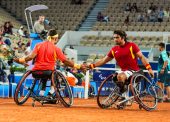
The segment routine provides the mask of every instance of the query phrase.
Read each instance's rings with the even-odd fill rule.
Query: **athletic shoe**
[[[163,103],[163,99],[158,99],[158,103]]]
[[[49,92],[48,91],[47,98],[49,99],[48,102],[50,104],[56,104],[56,97],[52,96],[54,95],[52,94]]]
[[[162,102],[170,103],[170,99],[166,99]]]

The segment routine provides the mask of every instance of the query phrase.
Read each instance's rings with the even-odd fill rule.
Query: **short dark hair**
[[[125,31],[119,30],[115,30],[114,33],[115,34],[119,35],[122,39],[123,37],[126,42],[127,40],[127,35]]]
[[[160,44],[159,42],[159,46],[163,48],[165,48],[165,43],[161,42]]]
[[[50,29],[48,32],[48,36],[53,36],[57,34],[57,31],[54,29]]]

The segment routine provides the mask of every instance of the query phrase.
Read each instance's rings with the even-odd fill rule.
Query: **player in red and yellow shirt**
[[[56,47],[56,45],[55,45],[58,41],[58,35],[56,31],[56,30],[51,29],[48,33],[47,41],[45,41],[36,45],[32,53],[29,55],[23,58],[17,58],[13,60],[19,63],[24,64],[26,65],[26,61],[27,62],[35,58],[35,62],[34,66],[32,70],[54,70],[55,64],[57,60],[61,60],[65,65],[79,69],[81,68],[81,66],[72,62],[73,61],[68,60],[63,53],[60,48]]]
[[[83,64],[82,66],[74,63],[66,58],[66,57],[63,53],[60,48],[56,47],[56,45],[55,45],[58,41],[58,35],[56,31],[56,30],[51,29],[48,33],[48,35],[47,40],[41,43],[38,43],[33,50],[31,54],[23,58],[18,58],[14,59],[14,61],[22,64],[27,65],[26,62],[27,62],[35,58],[35,61],[34,66],[32,70],[34,71],[39,70],[48,70],[52,71],[55,70],[55,65],[57,60],[60,60],[67,66],[73,67],[79,69],[83,68]],[[47,79],[42,79],[45,84],[46,84]],[[44,88],[41,89],[44,90]]]
[[[125,32],[120,30],[116,30],[115,32],[114,30],[113,38],[116,44],[116,46],[112,47],[112,48],[109,52],[105,57],[94,64],[90,64],[89,67],[90,68],[94,68],[105,64],[114,58],[121,69],[121,71],[117,71],[117,75],[116,77],[118,84],[121,84],[121,87],[125,82],[133,73],[133,72],[138,71],[140,70],[137,63],[137,58],[141,58],[140,59],[145,67],[146,65],[146,68],[151,76],[154,76],[154,74],[150,65],[145,57],[142,53],[139,48],[135,43],[131,42],[127,42],[126,38],[126,34]]]

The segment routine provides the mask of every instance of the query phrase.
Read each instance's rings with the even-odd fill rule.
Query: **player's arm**
[[[165,53],[163,53],[162,56],[164,62],[163,66],[161,70],[164,72],[164,71],[168,64],[168,55]]]
[[[33,52],[31,54],[25,57],[25,62],[27,62],[35,58],[37,54]]]
[[[28,64],[26,64],[27,62],[35,58],[37,54],[40,47],[38,44],[37,44],[31,54],[30,54],[25,57],[19,58],[15,58],[14,61],[18,63],[22,64],[26,66],[28,66]]]
[[[144,55],[143,55],[141,51],[138,51],[136,54],[137,57],[140,58],[141,61],[146,68],[149,72],[149,73],[153,78],[154,76],[154,72],[153,72],[151,67],[148,61]]]
[[[62,61],[66,66],[73,67],[77,69],[83,69],[81,65],[77,64],[72,61],[68,60],[67,58],[63,53],[60,48],[56,48],[56,51],[58,59]]]
[[[112,60],[112,58],[106,55],[103,59],[100,60],[93,64],[90,64],[89,68],[93,69],[93,68],[101,66]]]
[[[148,61],[146,58],[142,53],[141,51],[140,51],[136,53],[137,57],[140,58],[140,59],[144,66],[145,66],[150,63]]]
[[[18,63],[22,64],[26,66],[28,66],[27,62],[35,58],[37,54],[33,52],[31,54],[25,57],[19,58],[15,58],[14,61]]]
[[[74,62],[71,61],[67,59],[66,58],[63,62],[66,66],[73,67],[74,67]]]
[[[166,66],[167,68],[168,62],[169,61],[165,61],[163,65],[162,70],[165,70]]]

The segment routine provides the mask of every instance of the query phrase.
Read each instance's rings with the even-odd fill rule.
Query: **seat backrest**
[[[37,79],[41,78],[44,78],[51,79],[51,76],[53,71],[49,70],[36,70],[38,71],[34,71],[33,70],[32,75],[34,78],[39,78]]]

